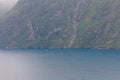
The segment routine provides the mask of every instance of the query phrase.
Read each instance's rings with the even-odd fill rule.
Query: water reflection
[[[24,59],[21,58],[23,57],[13,54],[9,53],[11,54],[3,53],[4,52],[0,53],[0,80],[29,80],[29,76],[31,76],[27,74],[29,74],[29,72],[27,68],[28,66],[26,64]]]
[[[84,50],[47,50],[49,51],[43,50],[15,50],[11,51],[7,50],[9,51],[0,51],[0,80],[118,80],[120,79],[119,74],[120,76],[120,62],[119,64],[120,58],[120,51],[102,51]]]

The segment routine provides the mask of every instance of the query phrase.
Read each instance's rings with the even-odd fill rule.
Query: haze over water
[[[0,80],[119,80],[120,78],[120,51],[110,50],[98,50],[80,49],[23,49],[19,50],[1,50],[0,53]]]

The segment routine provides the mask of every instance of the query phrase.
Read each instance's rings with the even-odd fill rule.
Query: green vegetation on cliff
[[[20,0],[14,8],[4,15],[4,16],[0,17],[0,48],[103,48],[107,48],[120,49],[120,0]]]

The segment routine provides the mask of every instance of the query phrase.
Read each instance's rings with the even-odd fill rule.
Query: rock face
[[[0,48],[96,48],[111,49],[109,48],[116,49],[120,49],[120,0],[20,0],[14,8],[5,15],[0,17]]]

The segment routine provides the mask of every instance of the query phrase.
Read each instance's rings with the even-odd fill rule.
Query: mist
[[[18,1],[19,0],[0,0],[0,15],[6,13],[7,12],[15,6]]]

